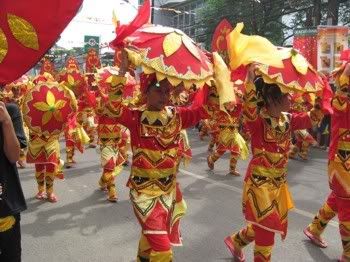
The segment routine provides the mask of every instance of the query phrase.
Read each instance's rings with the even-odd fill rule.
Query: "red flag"
[[[226,35],[231,32],[233,28],[229,21],[227,19],[223,19],[218,25],[215,30],[213,35],[212,40],[211,46],[212,48],[212,52],[218,52],[225,51],[227,50],[227,46]]]
[[[116,37],[110,44],[111,48],[116,48],[124,45],[123,44],[124,39],[130,35],[143,25],[147,23],[148,23],[150,16],[150,10],[151,6],[149,0],[146,0],[139,10],[138,13],[134,19],[130,24],[126,25],[120,25],[120,26],[116,28],[116,32],[117,36]]]
[[[25,73],[38,62],[47,51],[54,44],[61,33],[76,14],[83,1],[84,0],[52,0],[48,1],[36,0],[15,0],[1,0],[0,15],[0,86],[15,80]]]
[[[212,46],[212,52],[217,52],[223,57],[224,61],[228,64],[229,60],[227,49],[227,45],[226,36],[231,32],[233,28],[229,21],[225,19],[223,19],[218,25],[215,30],[212,39],[211,48]]]

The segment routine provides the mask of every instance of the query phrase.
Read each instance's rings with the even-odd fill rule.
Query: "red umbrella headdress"
[[[343,74],[344,70],[346,70],[346,68],[350,67],[350,49],[349,49],[342,51],[340,58],[341,61],[343,61],[342,65],[338,68],[336,69],[332,72],[332,76],[335,81],[335,84],[338,88],[343,89],[345,90],[343,91],[350,92],[348,89],[350,90],[350,77]]]
[[[192,85],[201,86],[212,78],[213,72],[212,65],[201,49],[197,46],[195,42],[180,30],[169,27],[150,25],[145,25],[149,19],[149,1],[146,1],[133,21],[129,25],[121,26],[117,30],[117,38],[110,43],[113,48],[117,48],[123,45],[135,47],[126,49],[132,63],[137,66],[142,66],[144,73],[149,74],[155,73],[158,81],[167,78],[172,85],[176,86],[183,82],[186,88],[190,88]]]
[[[322,78],[312,66],[299,52],[294,49],[286,48],[279,48],[277,56],[278,54],[282,59],[283,65],[284,66],[280,68],[272,66],[261,64],[258,69],[259,72],[262,76],[265,82],[270,83],[274,83],[278,84],[282,91],[286,93],[291,92],[317,92],[323,89],[324,84]]]

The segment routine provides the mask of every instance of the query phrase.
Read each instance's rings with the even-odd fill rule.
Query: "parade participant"
[[[328,165],[328,178],[331,191],[326,201],[317,214],[312,222],[304,230],[305,235],[315,244],[323,248],[327,247],[327,243],[321,236],[327,225],[330,220],[337,215],[339,220],[339,230],[343,247],[343,251],[342,256],[339,261],[344,262],[350,261],[350,55],[343,60],[347,61],[335,72],[336,86],[337,88],[332,100],[332,105],[333,113],[331,116],[331,138],[329,152],[328,156],[329,160]],[[346,52],[343,53],[345,57]]]
[[[287,216],[288,212],[293,206],[286,179],[286,168],[288,160],[288,154],[292,131],[311,127],[312,119],[309,114],[292,114],[282,113],[289,111],[290,103],[288,95],[282,93],[278,85],[265,83],[261,77],[256,77],[254,83],[259,96],[263,101],[264,105],[259,109],[259,113],[254,121],[245,122],[251,135],[251,141],[253,157],[249,164],[248,170],[245,179],[243,198],[243,210],[248,223],[247,227],[232,235],[224,239],[226,244],[236,258],[240,261],[244,261],[244,255],[241,249],[251,242],[255,240],[254,255],[254,261],[270,261],[272,249],[274,244],[274,237],[275,233],[280,233],[285,239],[287,231]],[[254,79],[253,71],[249,80]],[[259,130],[264,130],[260,134]]]
[[[118,75],[118,67],[105,67],[97,72],[96,77],[99,88],[100,94],[97,98],[96,114],[98,115],[98,125],[97,129],[101,155],[101,163],[103,171],[99,181],[100,190],[107,191],[108,195],[107,200],[111,202],[116,202],[118,198],[115,183],[115,178],[119,175],[122,170],[122,166],[126,159],[126,138],[122,134],[126,132],[126,128],[115,122],[115,117],[105,111],[105,105],[106,101],[103,95],[108,93],[109,90],[113,88],[115,83],[106,79],[111,79]],[[130,82],[130,81],[124,85],[127,86]],[[131,77],[129,74],[126,79]],[[118,104],[122,101],[118,101],[116,103]],[[120,100],[120,97],[116,97]]]
[[[212,126],[216,126],[218,130],[217,134],[212,136],[216,138],[215,142],[216,146],[215,151],[207,157],[207,163],[210,170],[214,170],[214,163],[227,151],[231,152],[230,159],[229,170],[230,170],[228,174],[235,176],[240,176],[240,173],[236,169],[237,162],[239,157],[246,160],[248,153],[248,149],[245,142],[243,138],[239,133],[241,110],[242,112],[242,105],[240,101],[238,101],[238,95],[235,102],[229,103],[225,105],[225,111],[220,110],[218,101],[215,103],[211,104],[211,121],[213,122]],[[211,86],[212,92],[216,92],[216,86]]]
[[[294,133],[295,144],[291,148],[289,154],[289,158],[296,159],[297,155],[303,160],[307,160],[308,158],[309,147],[312,145],[316,145],[317,143],[310,133],[306,130],[296,130]],[[294,94],[291,98],[292,104],[292,108],[291,112],[306,112],[312,109],[313,105],[312,106],[312,101],[311,94]]]
[[[228,37],[230,50],[230,64],[232,71],[242,65],[251,65],[248,71],[246,91],[250,98],[245,100],[247,109],[254,108],[257,110],[249,110],[245,124],[251,136],[251,150],[253,155],[250,161],[244,181],[243,196],[242,202],[244,215],[248,225],[238,232],[226,237],[224,241],[227,247],[237,261],[245,261],[243,248],[254,241],[254,261],[271,261],[271,257],[275,233],[281,234],[283,240],[287,235],[288,211],[294,207],[286,179],[287,174],[288,154],[291,143],[291,134],[294,130],[310,128],[319,121],[322,116],[322,112],[314,107],[309,113],[291,114],[287,113],[290,109],[289,91],[293,90],[300,92],[315,92],[321,89],[323,85],[322,79],[315,72],[303,57],[294,50],[288,49],[278,49],[266,39],[258,36],[247,36],[240,33],[244,24],[238,24]],[[275,74],[281,77],[275,78]],[[250,91],[255,88],[255,92]],[[252,96],[256,92],[256,97]]]
[[[60,156],[59,135],[63,132],[64,126],[68,117],[76,108],[76,101],[73,93],[68,89],[57,83],[49,73],[44,73],[44,75],[39,75],[34,81],[36,84],[27,94],[24,98],[23,109],[24,120],[30,130],[29,141],[27,156],[27,163],[35,163],[35,175],[38,186],[38,192],[35,197],[40,200],[46,199],[52,203],[57,202],[57,198],[53,191],[53,184],[58,172],[60,172]]]

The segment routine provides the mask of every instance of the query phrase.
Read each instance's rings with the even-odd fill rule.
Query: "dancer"
[[[329,153],[328,172],[328,179],[331,191],[326,201],[317,214],[314,219],[304,230],[305,235],[315,244],[323,248],[327,247],[327,243],[321,236],[327,225],[330,220],[337,215],[339,220],[339,230],[343,247],[343,252],[339,262],[350,262],[350,57],[342,67],[335,72],[335,82],[337,88],[332,101],[333,114],[331,116],[331,137]]]

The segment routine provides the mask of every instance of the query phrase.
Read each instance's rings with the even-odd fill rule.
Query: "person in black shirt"
[[[26,209],[26,205],[17,170],[16,163],[19,159],[20,149],[26,147],[26,140],[22,125],[21,114],[16,104],[5,104],[0,100],[0,187],[1,185],[0,194],[0,261],[13,262],[17,262],[21,261],[21,242],[20,219],[20,213]]]

